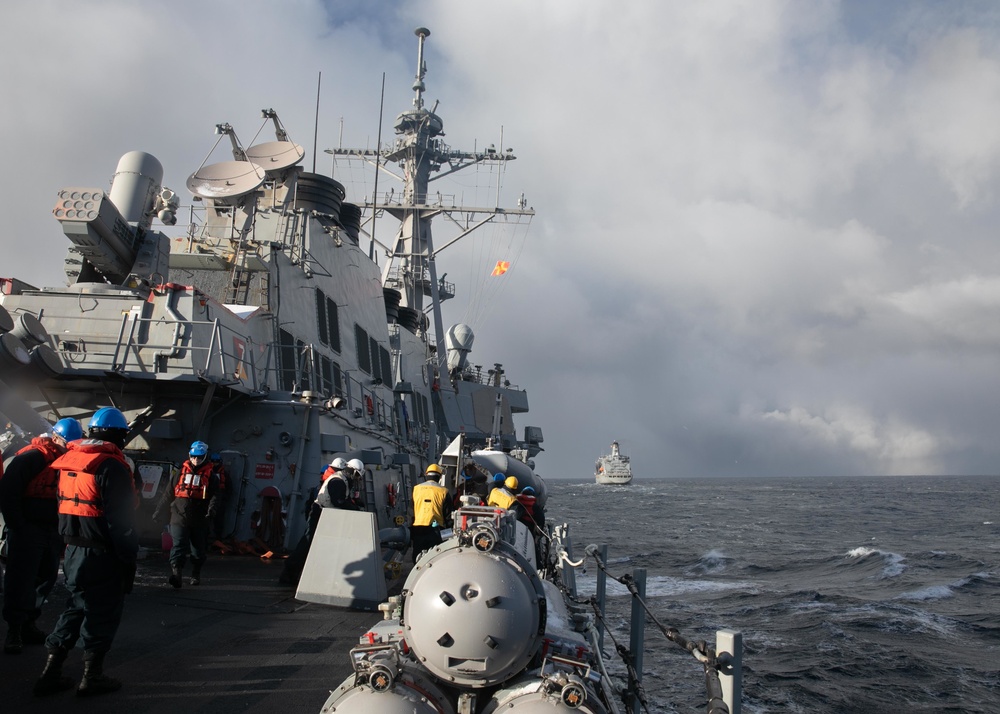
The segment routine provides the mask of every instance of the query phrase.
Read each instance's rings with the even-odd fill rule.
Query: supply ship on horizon
[[[595,466],[595,475],[596,483],[603,485],[626,485],[632,482],[632,474],[630,457],[621,454],[620,447],[618,441],[613,441],[610,448],[610,453],[600,456],[597,460]]]

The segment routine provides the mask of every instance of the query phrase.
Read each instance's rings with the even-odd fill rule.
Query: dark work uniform
[[[207,558],[207,543],[210,521],[215,517],[220,488],[220,476],[211,461],[206,460],[196,466],[186,459],[172,488],[166,490],[160,507],[170,505],[170,533],[173,543],[169,557],[170,565],[182,570],[189,554],[196,573]]]
[[[0,480],[0,506],[8,531],[8,555],[4,583],[3,619],[12,627],[36,622],[41,613],[41,607],[55,584],[64,545],[58,529],[58,515],[56,495],[57,474],[49,465],[66,450],[45,437],[37,437],[11,460],[6,473]]]
[[[59,530],[66,545],[64,568],[69,596],[66,607],[46,641],[48,650],[71,650],[82,637],[85,658],[94,654],[103,656],[110,648],[123,614],[124,595],[130,591],[135,572],[138,540],[134,525],[134,516],[137,500],[132,474],[120,451],[113,443],[92,439],[70,442],[67,453],[52,463],[59,472]]]
[[[334,508],[346,510],[365,510],[351,496],[350,486],[346,478],[332,467],[328,467],[321,476],[322,482],[314,498],[308,500],[306,506],[307,526],[296,546],[285,562],[282,572],[279,577],[279,583],[296,585],[300,579],[322,512],[324,508]]]
[[[441,486],[435,478],[428,477],[425,481],[414,486],[412,496],[414,511],[414,519],[410,529],[410,535],[413,551],[412,555],[414,564],[422,552],[442,543],[441,530],[450,525],[453,508],[453,500],[447,488]]]

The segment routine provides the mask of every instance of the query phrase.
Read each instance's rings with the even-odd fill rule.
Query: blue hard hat
[[[83,438],[83,432],[82,428],[77,420],[72,418],[63,418],[56,422],[52,429],[53,433],[58,435],[67,442],[74,441]]]
[[[94,429],[119,429],[128,430],[128,425],[127,420],[121,411],[112,407],[106,407],[98,410],[93,416],[89,424],[89,428]]]
[[[521,493],[531,495],[535,493],[535,489],[531,486],[527,486],[522,489]]]
[[[191,444],[189,452],[189,456],[205,456],[208,452],[208,445],[204,442],[200,441],[196,441]]]
[[[502,473],[496,473],[493,477],[494,484],[495,483],[501,483],[505,480],[506,476]]]

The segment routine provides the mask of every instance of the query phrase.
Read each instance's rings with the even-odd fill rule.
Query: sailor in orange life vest
[[[77,688],[77,696],[99,695],[120,689],[121,682],[104,674],[103,665],[122,617],[125,594],[131,592],[135,575],[138,538],[134,526],[134,515],[137,499],[133,478],[122,451],[129,434],[128,422],[118,409],[106,407],[96,411],[89,424],[89,438],[71,442],[66,453],[50,465],[59,472],[58,495],[59,531],[67,545],[63,565],[69,597],[65,609],[45,643],[49,654],[44,669],[34,688],[35,696],[43,696],[71,688],[74,682],[62,674],[63,663],[80,638],[83,642],[83,676]]]
[[[534,488],[530,486],[525,486],[516,497],[516,499],[523,509],[518,519],[529,528],[537,538],[540,533],[544,531],[545,523],[544,509],[537,499]]]
[[[169,531],[173,542],[169,557],[171,574],[168,579],[169,584],[175,588],[182,587],[182,574],[186,559],[190,555],[192,563],[190,585],[199,585],[202,567],[206,559],[209,526],[216,513],[220,486],[218,473],[208,457],[208,444],[196,440],[189,449],[189,457],[182,465],[173,487],[166,489],[153,515],[156,522],[164,510],[169,509],[170,516]]]
[[[50,467],[54,460],[65,453],[67,443],[83,438],[83,430],[75,419],[63,418],[54,425],[50,433],[34,438],[30,444],[19,451],[11,461],[6,476],[0,479],[0,506],[8,531],[8,553],[4,584],[3,618],[9,624],[3,652],[10,654],[21,653],[24,644],[43,644],[46,636],[36,625],[41,609],[56,581],[64,544],[59,532],[57,492],[58,473]]]
[[[439,465],[432,463],[426,468],[425,481],[414,486],[412,495],[414,507],[414,521],[410,528],[410,533],[413,550],[413,562],[415,563],[420,553],[442,542],[440,531],[445,527],[451,525],[452,500],[448,489],[441,485],[438,480],[443,475],[443,471]]]

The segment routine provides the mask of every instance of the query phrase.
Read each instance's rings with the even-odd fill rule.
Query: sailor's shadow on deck
[[[375,518],[371,513],[331,509],[323,510],[296,593],[296,598],[303,601],[374,611],[388,597]]]

